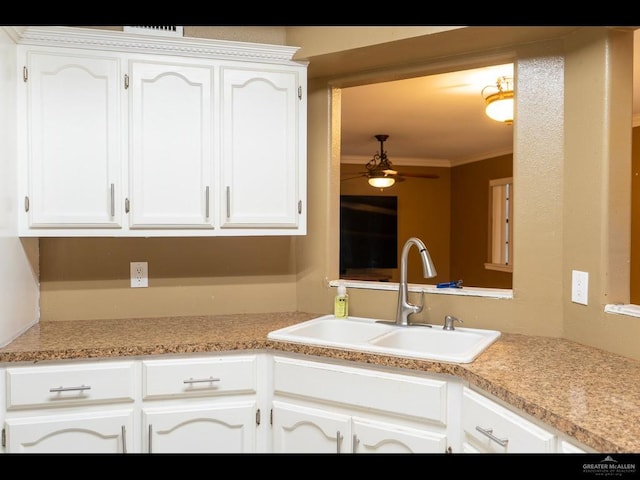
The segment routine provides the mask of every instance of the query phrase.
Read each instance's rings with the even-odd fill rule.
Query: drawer
[[[462,421],[465,440],[484,452],[497,453],[553,453],[555,449],[555,435],[521,416],[484,396],[464,387],[463,392]]]
[[[337,402],[345,405],[371,409],[429,420],[446,426],[447,382],[414,376],[361,369],[345,366],[306,361],[281,357],[275,357],[274,362],[274,394],[307,397],[313,400]]]
[[[143,388],[143,400],[158,398],[175,397],[205,396],[225,394],[248,393],[255,393],[257,386],[257,356],[243,356],[241,357],[214,357],[207,359],[198,358],[190,359],[144,360],[142,364]]]
[[[135,394],[135,364],[131,362],[111,362],[99,363],[90,363],[48,366],[16,367],[6,368],[7,392],[7,409],[52,407],[117,402],[133,402]]]

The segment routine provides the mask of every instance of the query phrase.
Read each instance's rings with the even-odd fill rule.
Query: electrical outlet
[[[148,287],[148,262],[130,262],[131,288]]]
[[[572,270],[572,296],[571,298],[572,302],[581,304],[586,305],[588,304],[588,272]]]

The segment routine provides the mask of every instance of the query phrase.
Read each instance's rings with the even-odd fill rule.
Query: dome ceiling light
[[[481,94],[485,101],[485,113],[492,119],[509,125],[513,123],[514,100],[513,81],[512,77],[501,76],[497,78],[496,85],[489,85],[483,88]]]

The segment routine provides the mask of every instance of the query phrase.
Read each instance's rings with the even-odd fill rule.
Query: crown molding
[[[4,27],[17,44],[24,45],[51,46],[103,50],[115,50],[119,52],[160,54],[215,59],[244,60],[280,64],[306,65],[306,62],[292,61],[293,57],[300,47],[220,40],[185,37],[169,38],[165,36],[156,36],[118,31],[104,30],[90,28],[70,27]]]

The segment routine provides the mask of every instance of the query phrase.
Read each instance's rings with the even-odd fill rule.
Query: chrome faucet
[[[426,247],[422,241],[416,237],[412,237],[406,241],[402,250],[401,261],[401,265],[396,324],[402,326],[409,326],[408,316],[412,314],[421,312],[423,308],[423,304],[417,306],[408,302],[407,268],[408,253],[412,245],[415,245],[419,250],[423,265],[423,270],[424,278],[430,278],[435,277],[437,273]],[[424,292],[422,292],[422,302],[424,303]]]

